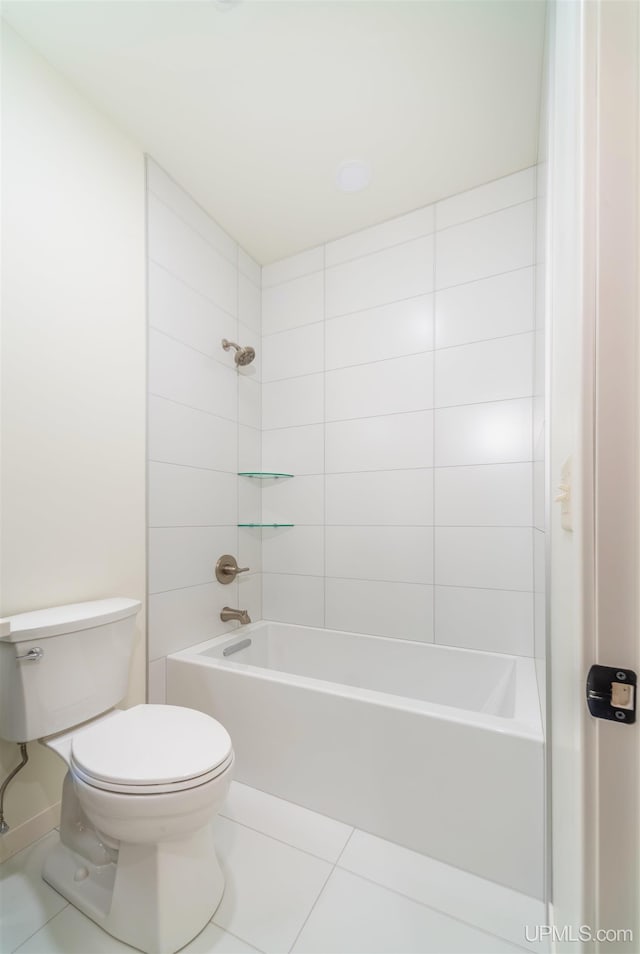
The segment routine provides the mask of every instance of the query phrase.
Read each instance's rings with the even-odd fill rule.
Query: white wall
[[[148,273],[149,373],[148,458],[150,702],[165,701],[165,655],[237,627],[237,623],[222,623],[219,615],[223,605],[246,608],[255,620],[261,617],[260,562],[260,530],[238,530],[239,520],[260,520],[260,489],[255,482],[237,476],[239,470],[258,470],[260,462],[260,268],[152,160],[148,160]],[[234,583],[222,586],[214,577],[215,562],[224,552],[234,554],[241,566],[250,566],[252,572],[240,575]],[[236,370],[232,352],[222,350],[221,338],[255,346],[258,358],[250,365]]]
[[[530,169],[263,268],[263,469],[295,473],[293,480],[264,483],[262,520],[295,522],[294,528],[263,530],[263,613],[265,618],[533,656],[532,414],[534,387],[534,222],[535,170]]]
[[[141,151],[5,25],[3,32],[2,170],[3,176],[2,453],[2,616],[45,606],[116,595],[145,599],[144,485],[145,377],[144,167]],[[63,770],[55,756],[32,744],[30,764],[7,791],[6,814],[13,831],[0,844],[3,854],[15,850],[52,825]],[[144,699],[144,616],[138,618],[139,639],[129,701]],[[16,764],[17,747],[2,743],[2,775]]]

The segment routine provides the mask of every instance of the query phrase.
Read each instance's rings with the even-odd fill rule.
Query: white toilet
[[[105,599],[16,615],[3,621],[5,633],[0,636],[0,737],[13,742],[39,740],[62,757],[69,767],[63,786],[60,842],[46,860],[42,876],[63,896],[112,935],[150,954],[172,954],[197,935],[211,918],[223,896],[224,880],[214,849],[211,823],[225,797],[231,779],[234,756],[230,736],[219,722],[193,709],[161,705],[142,705],[126,710],[112,708],[126,695],[138,602],[130,599]]]

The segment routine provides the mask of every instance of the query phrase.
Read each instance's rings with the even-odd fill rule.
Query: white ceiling
[[[3,15],[18,32],[127,131],[262,265],[535,163],[545,9],[543,0],[241,0],[81,0],[10,0],[3,4]],[[336,167],[346,159],[364,159],[372,166],[372,184],[361,193],[343,194],[335,188]]]

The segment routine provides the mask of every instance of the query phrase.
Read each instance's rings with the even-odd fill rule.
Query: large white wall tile
[[[296,574],[322,576],[324,572],[324,528],[320,526],[305,526],[300,525],[289,528],[263,529],[263,568],[265,573]]]
[[[433,353],[425,353],[327,372],[326,377],[326,421],[333,421],[429,409],[433,406]]]
[[[236,243],[202,208],[197,202],[162,169],[153,160],[147,159],[147,185],[149,190],[190,226],[200,234],[223,255],[233,263],[236,262],[238,248]]]
[[[252,621],[263,619],[262,602],[262,574],[260,568],[255,572],[242,574],[238,579],[238,607],[247,610]],[[239,561],[239,565],[247,565],[248,561],[244,558],[240,547]],[[249,562],[249,566],[258,566]]]
[[[435,524],[441,526],[531,526],[532,510],[532,465],[528,463],[505,464],[435,468]]]
[[[237,628],[238,623],[222,623],[219,614],[225,604],[237,605],[234,601],[237,595],[237,583],[225,587],[216,582],[149,595],[149,659],[155,660],[217,635],[232,631]]]
[[[266,572],[263,575],[263,614],[265,619],[283,622],[297,623],[301,625],[324,626],[324,577],[279,574]]]
[[[326,473],[336,473],[358,471],[431,467],[433,462],[433,411],[417,412],[326,424]]]
[[[522,399],[441,409],[434,412],[435,426],[435,465],[440,466],[527,461],[531,461],[531,399]]]
[[[237,419],[237,395],[236,372],[203,354],[188,347],[152,329],[149,333],[149,393],[233,420]]]
[[[226,364],[228,359],[221,346],[221,340],[226,337],[235,340],[237,329],[236,319],[162,267],[150,261],[148,273],[148,304],[149,326]]]
[[[318,323],[262,337],[263,354],[262,359],[262,379],[266,382],[324,371],[324,323]]]
[[[261,426],[261,386],[259,380],[254,380],[239,373],[237,376],[237,384],[238,406],[237,418],[240,425],[258,428]]]
[[[331,629],[359,632],[398,638],[431,642],[433,638],[433,587],[429,585],[389,582],[337,579],[328,578],[326,582],[326,626]]]
[[[298,425],[318,423],[324,419],[324,374],[314,374],[263,384],[262,422],[265,430]]]
[[[291,281],[295,279],[323,269],[325,264],[324,255],[324,246],[318,246],[262,267],[262,287],[266,289],[281,283]]]
[[[262,494],[259,480],[250,478],[243,477],[238,484],[238,521],[244,523],[262,523]]]
[[[534,202],[527,202],[437,233],[438,248],[436,268],[436,285],[438,289],[471,281],[531,265],[534,257],[533,226]]]
[[[532,546],[532,530],[523,528],[483,527],[438,527],[435,531],[435,583],[441,585],[531,591],[533,583]]]
[[[535,166],[529,168],[445,199],[436,204],[436,223],[438,230],[442,229],[536,198],[536,185]]]
[[[431,292],[433,288],[433,238],[428,236],[327,269],[326,274],[326,316],[332,317]]]
[[[148,465],[148,519],[150,527],[187,526],[207,526],[222,525],[236,522],[238,499],[238,479],[235,474],[150,461]]]
[[[386,525],[428,526],[433,524],[433,487],[434,473],[432,469],[403,470],[336,474],[326,476],[326,525]]]
[[[433,295],[424,295],[332,319],[326,322],[326,370],[338,368],[433,350]]]
[[[533,354],[533,333],[528,333],[445,349],[435,353],[435,402],[438,407],[486,402],[530,396],[532,392]]]
[[[326,247],[326,266],[330,267],[362,256],[430,234],[434,231],[434,206],[427,206],[328,243]]]
[[[241,322],[259,334],[261,327],[261,293],[260,288],[244,275],[240,275],[238,281],[238,317]],[[241,343],[245,345],[246,341]]]
[[[161,398],[150,395],[148,413],[148,459],[153,460],[224,471],[235,472],[237,457],[237,425],[232,421]]]
[[[244,425],[238,426],[238,461],[237,470],[253,472],[261,470],[262,444],[262,438],[261,431],[257,428]]]
[[[533,266],[441,290],[435,294],[435,346],[439,349],[529,331],[534,328],[534,297]]]
[[[326,531],[326,571],[328,577],[415,583],[433,583],[433,529],[424,527],[376,526],[327,526]]]
[[[526,592],[446,586],[435,586],[435,623],[436,641],[442,644],[472,649],[520,655],[533,655],[533,594]]]
[[[220,253],[202,236],[154,196],[150,194],[148,198],[148,253],[151,260],[163,266],[232,315],[236,315],[237,303],[237,267]]]
[[[238,266],[240,273],[251,280],[253,284],[260,288],[261,286],[261,274],[262,270],[260,265],[240,247],[238,247]]]
[[[224,553],[237,552],[238,529],[234,518],[232,526],[222,527],[186,527],[150,528],[149,532],[148,557],[149,593],[157,593],[182,587],[191,587],[209,582],[214,578],[214,567],[218,557]]]
[[[262,437],[262,469],[266,471],[299,474],[319,474],[324,472],[324,424],[291,427],[273,430],[264,430]]]
[[[320,321],[324,318],[324,272],[318,272],[271,287],[264,287],[262,294],[262,330],[265,335]]]
[[[297,525],[324,525],[324,479],[322,475],[298,476],[293,479],[281,478],[260,481],[262,489],[262,520],[266,523],[292,522]]]

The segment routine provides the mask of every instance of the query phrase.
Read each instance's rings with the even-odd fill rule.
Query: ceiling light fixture
[[[341,163],[338,168],[336,176],[336,186],[342,191],[348,193],[360,191],[368,186],[371,180],[371,170],[369,164],[362,160],[349,160]]]

